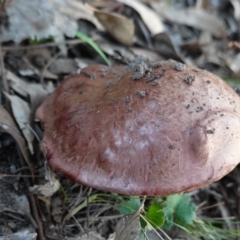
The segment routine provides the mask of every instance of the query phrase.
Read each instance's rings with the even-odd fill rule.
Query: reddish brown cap
[[[240,100],[237,94],[222,80],[206,71],[171,61],[152,64],[148,63],[132,64],[127,67],[109,67],[97,65],[84,68],[80,74],[66,78],[53,94],[49,96],[37,111],[36,116],[43,123],[45,134],[41,144],[53,169],[67,176],[73,180],[88,186],[103,190],[130,195],[146,195],[150,196],[165,195],[187,191],[209,184],[221,178],[235,167],[240,160]]]

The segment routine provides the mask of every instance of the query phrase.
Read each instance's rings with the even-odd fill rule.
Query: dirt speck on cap
[[[184,82],[190,85],[192,84],[195,79],[195,75],[187,75],[189,76],[185,76],[183,80]]]
[[[126,104],[130,103],[131,101],[129,97],[125,97],[124,101],[125,101]]]
[[[185,68],[185,64],[183,64],[179,62],[174,62],[174,69],[178,71],[183,71]]]
[[[137,95],[142,98],[146,97],[147,93],[145,90],[141,90],[141,91],[136,92],[136,96]]]

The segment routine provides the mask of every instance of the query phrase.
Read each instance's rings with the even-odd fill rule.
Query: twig
[[[52,42],[44,43],[36,45],[30,46],[8,46],[2,47],[2,51],[12,51],[23,50],[40,49],[38,48],[52,47],[60,45],[73,45],[83,43],[85,42],[79,39],[74,39],[72,40],[67,40],[63,42]],[[92,40],[96,41],[99,38],[95,37],[92,37]]]
[[[19,177],[20,176],[22,178],[32,178],[32,175],[20,175],[12,174],[14,175],[10,174],[0,174],[1,179],[2,178],[5,177],[9,177],[7,178],[12,177]],[[37,177],[41,177],[41,178],[44,176],[34,176]]]
[[[34,195],[30,192],[29,193],[29,199],[31,203],[32,211],[33,211],[34,219],[35,220],[38,227],[39,240],[46,240],[45,236],[44,235],[43,230],[42,223],[39,217],[37,206],[39,204],[35,203],[38,201]],[[28,186],[29,188],[29,185]]]
[[[40,74],[40,82],[43,86],[44,79],[43,74],[44,76],[44,73],[50,66],[54,61],[62,55],[62,52],[59,52],[53,56],[46,64],[42,70]],[[73,44],[70,46],[68,46],[67,50],[68,50],[76,46],[78,44]]]
[[[93,188],[90,188],[88,193],[87,196],[87,210],[86,219],[86,223],[87,231],[89,231],[89,214],[90,216],[89,211],[89,196],[91,195],[92,189]]]
[[[38,201],[36,197],[29,191],[29,192],[28,196],[31,207],[33,213],[34,219],[37,225],[38,229],[37,228],[38,232],[39,240],[46,240],[46,238],[44,236],[42,224],[41,219],[40,221],[37,205],[38,207]],[[22,166],[22,167],[26,167],[26,165],[25,160],[24,162],[20,151],[18,147],[17,149],[20,157],[20,162]],[[30,186],[30,179],[28,178],[23,178],[27,188],[28,190]],[[32,180],[36,178],[35,177],[33,174],[32,178]],[[34,172],[32,172],[30,173],[34,174]]]
[[[0,60],[1,70],[2,86],[3,91],[8,93],[9,91],[9,86],[8,86],[5,74],[5,70],[3,56],[2,45],[0,42]],[[2,97],[0,95],[0,104],[2,104],[1,101],[2,101]]]

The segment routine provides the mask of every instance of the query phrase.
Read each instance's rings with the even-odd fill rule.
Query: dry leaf
[[[150,50],[143,48],[135,47],[131,47],[130,49],[135,55],[136,56],[144,56],[151,62],[164,60],[156,51]]]
[[[31,111],[34,112],[35,110],[43,100],[46,96],[53,92],[55,88],[54,87],[52,82],[51,81],[47,82],[45,86],[40,85],[42,84],[34,83],[28,83],[21,79],[13,73],[10,71],[6,71],[6,78],[8,81],[10,88],[20,95],[25,98],[30,98],[31,107]]]
[[[55,88],[52,82],[50,80],[44,87],[40,84],[36,83],[29,83],[28,86],[27,91],[30,98],[31,106],[31,113],[34,113],[37,108],[42,102],[46,97],[47,96],[55,90]]]
[[[0,106],[0,129],[1,131],[9,133],[15,140],[18,144],[25,160],[30,169],[31,169],[31,167],[27,151],[25,141],[21,134],[11,116],[3,107],[4,106]]]
[[[240,1],[238,0],[230,0],[231,4],[233,5],[234,11],[234,16],[237,21],[240,21]]]
[[[208,12],[204,10],[195,8],[191,8],[184,10],[177,9],[173,8],[168,8],[168,10],[164,12],[164,17],[168,20],[174,22],[178,24],[184,24],[200,30],[205,31],[210,33],[216,37],[222,37],[225,31],[226,27],[223,21],[212,13]]]
[[[113,233],[111,234],[110,234],[107,240],[115,240],[115,235],[117,234]]]
[[[111,56],[115,59],[121,60],[123,61],[127,60],[127,62],[135,61],[134,60],[136,56],[132,53],[129,48],[125,47],[125,46],[112,43],[104,41],[102,41],[98,43],[102,50],[110,56]]]
[[[132,21],[126,17],[122,15],[115,13],[111,13],[100,11],[95,11],[95,15],[112,37],[113,37],[119,42],[125,45],[132,45],[135,29],[135,27]]]
[[[13,113],[14,116],[16,121],[24,136],[27,141],[30,152],[33,154],[34,152],[32,143],[34,139],[34,136],[30,128],[29,129],[30,123],[29,123],[31,112],[30,108],[28,104],[28,103],[23,100],[19,97],[14,95],[10,95],[6,93],[4,93],[9,100],[10,100]]]
[[[48,182],[44,185],[34,185],[34,186],[29,188],[29,190],[35,194],[39,194],[44,196],[46,197],[50,197],[59,190],[60,186],[60,184],[58,180],[53,177],[51,177],[51,181]]]
[[[15,191],[9,187],[4,181],[1,181],[0,188],[0,193],[1,191],[0,198],[0,213],[3,212],[7,211],[8,212],[17,213],[25,216],[29,218],[29,219],[35,227],[37,227],[36,223],[32,216],[31,217],[30,206],[28,200],[26,196],[27,195],[20,195],[20,196],[13,192]]]
[[[201,34],[199,38],[199,45],[201,46],[202,56],[199,57],[203,59],[203,63],[198,62],[200,61],[199,60],[198,58],[195,63],[199,65],[199,66],[203,66],[204,63],[213,63],[216,65],[222,66],[224,62],[224,67],[225,65],[225,60],[224,60],[220,57],[219,56],[221,55],[218,42],[214,40],[210,34],[206,32],[205,32]]]
[[[237,54],[234,58],[230,59],[228,59],[228,65],[231,70],[234,74],[236,76],[240,76],[240,63],[239,65],[240,61],[240,54]]]
[[[44,78],[56,79],[54,80],[58,79],[58,76],[57,76],[53,74],[49,71],[47,70],[49,69],[44,69],[43,71],[40,70],[34,66],[32,64],[29,60],[29,59],[24,56],[22,57],[24,58],[22,58],[25,63],[29,68],[30,69],[35,73],[33,74],[39,75],[37,76],[41,76]],[[39,72],[41,71],[41,73]]]
[[[118,0],[118,1],[123,3],[128,6],[131,7],[138,12],[142,19],[145,24],[149,30],[152,35],[156,35],[157,34],[165,31],[165,28],[159,15],[151,9],[145,5],[140,2],[136,0],[130,0],[132,1],[124,0]]]
[[[37,233],[30,233],[29,230],[22,230],[16,233],[10,234],[8,234],[2,237],[0,237],[0,240],[35,240],[37,237]]]
[[[28,200],[26,196],[24,195],[19,196],[13,192],[6,191],[6,192],[1,193],[0,202],[0,212],[7,211],[9,211],[17,213],[28,216],[30,216],[30,208]]]
[[[103,27],[96,17],[95,18],[94,14],[93,10],[92,10],[84,4],[79,1],[73,0],[67,0],[67,2],[71,8],[71,9],[75,10],[75,19],[83,19],[87,20],[91,22],[95,25],[98,30],[103,30]],[[70,16],[73,17],[73,13],[71,12]]]
[[[172,58],[179,61],[183,61],[181,55],[178,44],[174,42],[174,39],[169,34],[165,33],[161,33],[154,36],[153,40],[153,44],[155,48],[159,53],[167,58]]]
[[[70,58],[59,58],[54,61],[53,62],[49,67],[50,71],[53,73],[58,75],[63,74],[72,74],[77,72],[78,68],[77,64],[75,60]]]
[[[26,89],[28,88],[28,84],[22,80],[16,75],[10,71],[8,70],[6,70],[6,76],[5,74],[7,81],[8,79],[8,84],[11,86],[9,87],[16,86],[17,93],[18,93],[25,98],[29,97],[28,96],[27,91]]]
[[[135,240],[139,235],[141,229],[140,226],[140,219],[139,214],[133,213],[135,214],[126,215],[121,218],[117,224],[116,229],[115,236],[115,240],[127,240],[125,239],[131,240]]]
[[[74,37],[78,27],[76,21],[63,14],[52,4],[48,1],[34,0],[36,1],[17,0],[9,1],[5,9],[8,17],[8,25],[6,26],[2,25],[0,33],[2,42],[12,40],[18,42],[28,38],[35,39],[40,39],[47,38],[53,36],[57,38],[61,38],[65,34],[69,37]],[[62,3],[66,5],[65,0],[55,0]]]

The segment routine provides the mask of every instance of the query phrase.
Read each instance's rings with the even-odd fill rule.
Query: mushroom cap
[[[209,72],[173,61],[166,61],[153,64],[149,63],[130,64],[129,66],[111,67],[95,65],[84,68],[80,74],[67,77],[59,86],[54,93],[50,95],[38,109],[35,116],[43,125],[45,131],[41,146],[46,155],[51,167],[55,170],[82,184],[99,189],[129,195],[137,195],[160,196],[187,191],[202,187],[220,179],[234,168],[240,161],[240,100],[235,91],[223,81]]]

